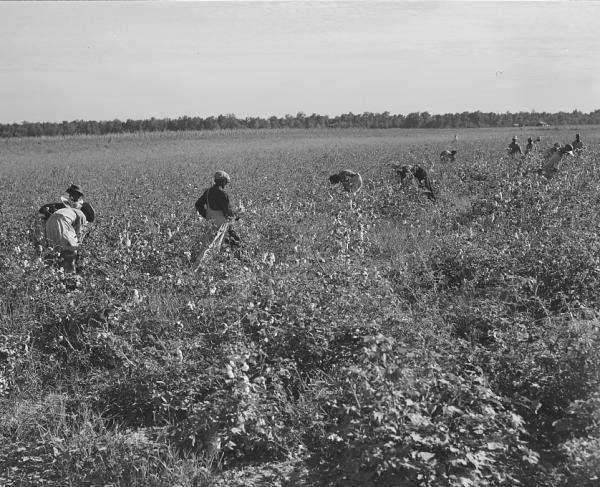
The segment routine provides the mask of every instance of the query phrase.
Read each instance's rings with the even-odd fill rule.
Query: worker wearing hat
[[[517,138],[515,135],[512,139],[512,141],[509,145],[506,150],[507,150],[508,154],[514,157],[518,154],[522,154],[522,151],[520,146],[517,142]]]
[[[580,134],[578,132],[575,136],[575,140],[571,144],[575,153],[580,155],[583,151],[584,147],[584,145],[580,138]]]
[[[72,184],[61,198],[61,203],[52,203],[41,207],[39,213],[43,220],[44,235],[48,246],[58,251],[65,273],[74,273],[76,269],[77,251],[81,244],[84,236],[87,224],[95,221],[95,212],[92,206],[83,200],[83,192],[78,185]]]
[[[198,213],[203,217],[212,222],[218,227],[236,217],[231,205],[229,195],[225,192],[225,188],[231,181],[229,174],[221,170],[217,170],[213,176],[214,184],[204,192],[196,202],[195,207]],[[240,238],[231,226],[229,226],[226,242],[233,246],[240,246]]]

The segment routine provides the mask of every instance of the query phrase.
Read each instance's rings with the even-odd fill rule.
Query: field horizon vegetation
[[[238,117],[232,113],[206,117],[194,116],[181,116],[177,118],[118,119],[97,121],[80,119],[60,122],[38,122],[24,121],[20,123],[0,123],[0,138],[83,135],[102,135],[147,132],[242,130],[317,129],[413,129],[417,128],[436,129],[523,127],[576,126],[600,124],[600,109],[586,113],[576,110],[569,112],[505,112],[501,113],[476,111],[457,113],[433,114],[426,112],[413,112],[406,115],[401,114],[365,112],[356,114],[351,112],[333,116],[314,113],[308,115],[302,112],[292,115],[263,117],[257,116]]]
[[[185,132],[0,139],[0,485],[243,486],[598,486],[600,481],[600,235],[600,134],[597,126],[481,129],[297,130]],[[82,266],[77,276],[66,276],[30,238],[38,207],[56,200],[72,182],[81,185],[98,214],[82,249]],[[199,258],[211,239],[209,226],[195,214],[194,203],[219,168],[233,177],[228,190],[242,216],[235,226],[245,242],[242,256],[224,250],[200,263]],[[540,151],[557,142],[570,143],[578,132],[587,148],[581,156],[566,158],[558,175],[550,180],[524,171],[541,165],[539,154],[527,159],[511,159],[504,150],[515,134],[524,146],[527,136],[541,136]],[[432,202],[414,186],[404,188],[392,177],[391,163],[422,165],[434,181],[437,200]],[[327,175],[347,167],[363,174],[364,188],[353,197],[328,184]],[[457,148],[456,162],[440,164],[440,150]]]

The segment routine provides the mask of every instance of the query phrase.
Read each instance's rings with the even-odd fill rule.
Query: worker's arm
[[[226,217],[230,218],[234,218],[235,216],[235,212],[233,211],[229,197],[225,192],[224,194],[225,198],[224,199],[224,207],[223,212]]]
[[[205,191],[200,198],[196,201],[195,206],[195,207],[197,211],[202,217],[206,218],[206,211],[207,195],[207,191]]]

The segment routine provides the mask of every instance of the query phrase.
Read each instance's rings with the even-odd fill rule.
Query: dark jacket
[[[41,206],[38,212],[43,218],[44,223],[54,212],[67,206],[64,203],[60,202],[51,203]]]
[[[207,218],[206,209],[208,205],[212,210],[221,211],[227,217],[233,217],[234,215],[230,202],[229,197],[222,187],[216,184],[205,191],[195,204],[195,208],[202,217]]]

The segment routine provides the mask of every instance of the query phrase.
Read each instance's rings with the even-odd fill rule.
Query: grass
[[[9,485],[464,485],[595,485],[597,418],[589,413],[598,391],[599,341],[597,316],[600,243],[597,236],[598,138],[594,128],[553,128],[519,132],[520,139],[542,135],[542,145],[571,141],[577,131],[590,148],[582,157],[565,161],[562,173],[550,182],[536,176],[520,177],[525,163],[503,155],[512,130],[458,130],[437,130],[353,130],[190,133],[2,140],[0,148],[2,227],[0,231],[0,391],[3,414],[0,447],[0,482]],[[99,217],[83,251],[83,269],[76,280],[43,261],[28,237],[31,218],[42,204],[55,200],[72,181],[82,185]],[[244,210],[237,227],[246,243],[242,260],[225,251],[197,270],[194,260],[212,238],[195,213],[194,204],[217,168],[232,175],[231,196]],[[434,205],[415,188],[402,189],[391,177],[390,162],[424,165],[440,193]],[[345,167],[361,171],[366,186],[353,199],[328,185],[327,175]],[[449,146],[459,149],[456,163],[441,165],[438,154]]]

